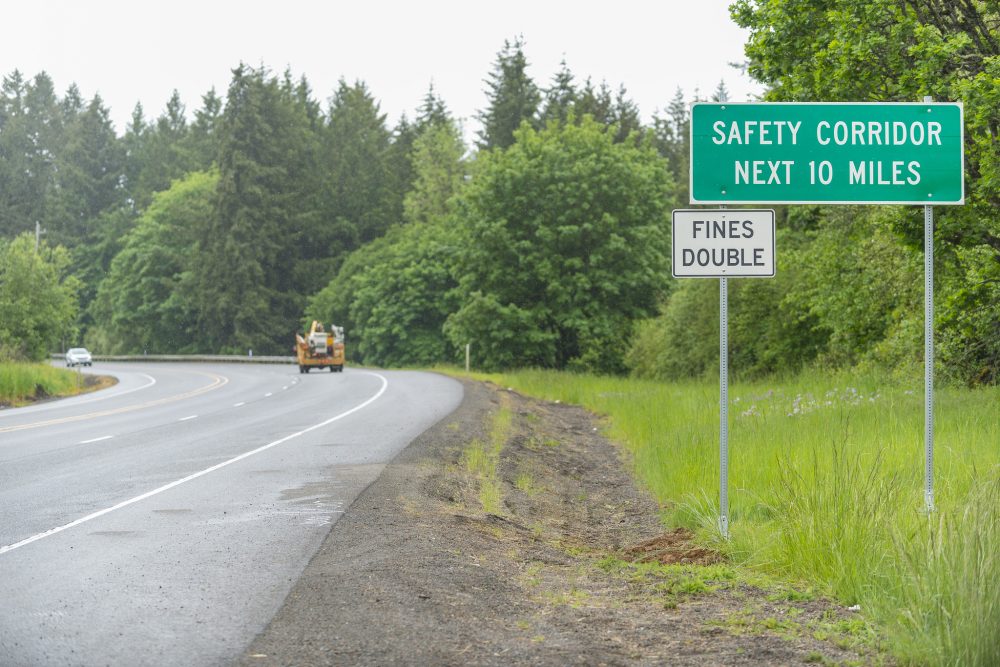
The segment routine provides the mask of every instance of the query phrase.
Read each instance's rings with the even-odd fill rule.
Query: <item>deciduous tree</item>
[[[960,355],[969,380],[1000,377],[1000,348],[984,342],[995,338],[1000,326],[1000,310],[989,286],[1000,282],[1000,228],[995,211],[1000,207],[1000,27],[1000,7],[994,2],[852,0],[812,3],[789,0],[738,0],[732,7],[733,18],[751,33],[746,49],[750,74],[769,87],[766,98],[777,101],[920,101],[926,94],[940,101],[963,101],[965,106],[966,206],[937,208],[935,238],[941,260],[942,286],[956,291],[945,294],[940,314],[945,348],[956,351],[961,347],[976,353]],[[889,225],[912,247],[922,247],[922,216],[914,210],[898,214]],[[977,317],[970,319],[954,308],[977,311]]]
[[[73,340],[75,333],[73,325],[77,309],[76,292],[79,286],[78,281],[68,274],[69,254],[64,248],[50,245],[43,241],[36,250],[34,233],[25,233],[9,241],[0,241],[0,358],[41,361],[64,340]]]
[[[111,353],[139,354],[146,352],[161,354],[205,350],[197,324],[199,296],[194,286],[194,269],[200,261],[197,245],[198,229],[214,214],[215,198],[219,177],[217,173],[193,172],[164,191],[155,195],[151,204],[124,239],[122,250],[114,257],[107,277],[101,283],[94,306],[96,327],[89,333],[88,342]]]
[[[531,365],[620,373],[634,320],[652,315],[667,280],[667,217],[671,204],[671,183],[665,164],[652,148],[615,143],[611,131],[589,118],[577,125],[550,126],[539,132],[527,127],[518,131],[516,143],[505,151],[483,155],[457,214],[464,236],[459,265],[462,305],[447,321],[446,331],[456,347],[471,341],[479,352],[478,363],[490,368]]]

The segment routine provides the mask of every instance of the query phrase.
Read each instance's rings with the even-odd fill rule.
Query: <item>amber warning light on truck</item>
[[[775,273],[775,219],[773,210],[720,209],[716,210],[674,210],[672,218],[672,275],[678,278],[694,277],[707,278],[738,277],[773,277]]]

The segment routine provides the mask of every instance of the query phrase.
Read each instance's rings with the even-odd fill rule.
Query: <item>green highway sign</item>
[[[696,103],[692,105],[691,126],[690,193],[691,204],[812,203],[851,204],[964,204],[963,109],[961,103]]]

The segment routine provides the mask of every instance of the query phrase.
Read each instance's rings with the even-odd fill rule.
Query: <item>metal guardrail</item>
[[[269,364],[293,364],[298,362],[295,356],[264,356],[232,355],[92,355],[93,361],[118,362],[159,362],[246,363]],[[65,354],[51,354],[52,359],[65,360]]]

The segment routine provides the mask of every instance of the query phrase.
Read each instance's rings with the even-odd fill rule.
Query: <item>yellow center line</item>
[[[206,373],[194,372],[198,375],[202,375],[214,379],[211,384],[180,394],[120,408],[101,411],[74,416],[0,428],[0,433],[3,433],[87,420],[99,417],[125,413],[147,408],[171,403],[197,396],[222,387],[230,381],[227,377]]]

